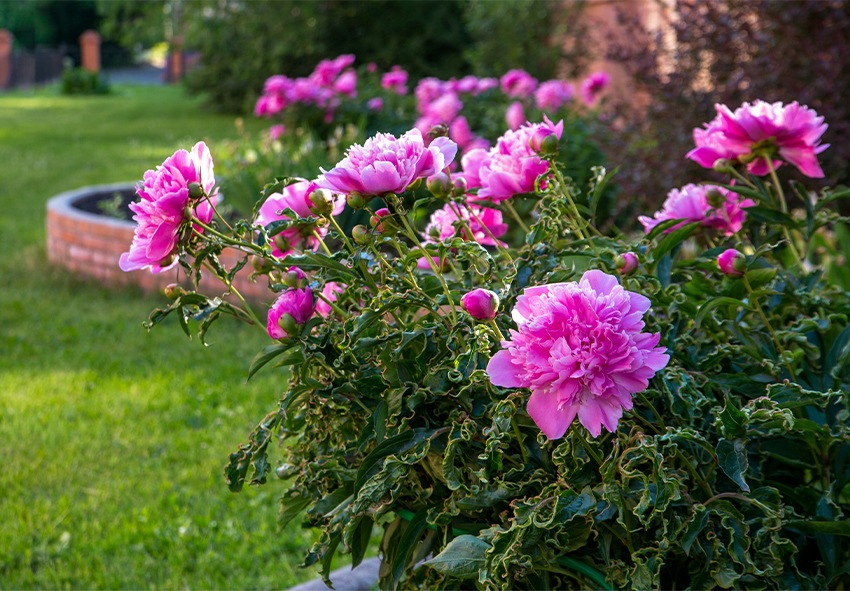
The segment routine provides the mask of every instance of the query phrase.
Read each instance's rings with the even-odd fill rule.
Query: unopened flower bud
[[[421,186],[422,182],[422,178],[417,178],[407,186],[407,190],[413,191],[417,189]]]
[[[177,254],[172,252],[161,260],[158,264],[162,267],[167,267],[171,265],[175,260],[177,258]]]
[[[494,319],[500,304],[499,297],[493,292],[489,290],[479,288],[467,293],[462,297],[461,302],[462,307],[475,319],[481,321],[489,321]]]
[[[733,169],[730,159],[718,159],[714,162],[713,169],[714,171],[722,173],[732,173]]]
[[[333,211],[333,201],[332,197],[328,191],[324,189],[316,189],[308,195],[308,200],[311,204],[308,208],[311,213],[320,217],[328,215]]]
[[[439,125],[432,126],[427,134],[429,138],[435,139],[439,137],[444,137],[448,136],[449,130],[448,126],[444,124],[437,124]]]
[[[455,197],[459,197],[465,194],[467,190],[467,182],[463,176],[457,176],[452,179],[453,189],[453,193]]]
[[[291,314],[287,313],[282,313],[278,320],[278,324],[281,329],[283,329],[288,336],[295,336],[299,334],[299,327],[295,319]]]
[[[179,297],[186,294],[186,292],[179,284],[173,283],[166,286],[163,291],[166,297],[171,300],[175,300]]]
[[[636,255],[630,251],[616,257],[615,261],[615,265],[619,272],[624,275],[632,272],[640,265]]]
[[[441,227],[437,225],[431,225],[428,230],[429,235],[433,240],[438,241],[440,240],[441,232]]]
[[[362,245],[368,244],[370,240],[370,232],[365,226],[361,225],[356,225],[352,230],[352,237],[355,243]]]
[[[426,185],[431,194],[438,198],[442,198],[447,194],[451,187],[451,182],[448,176],[444,172],[439,172],[427,178]]]
[[[187,204],[184,208],[183,215],[184,215],[184,219],[189,220],[194,216],[194,210],[192,206]]]
[[[257,273],[267,273],[273,269],[273,265],[269,261],[262,257],[256,256],[251,256],[251,262],[252,266]]]
[[[188,183],[188,196],[192,199],[199,199],[204,196],[204,190],[200,183],[194,182]]]
[[[718,266],[725,275],[729,277],[741,277],[747,269],[747,265],[746,258],[744,254],[734,249],[728,249],[718,256]]]
[[[546,127],[540,125],[529,140],[530,148],[537,153],[546,155],[556,153],[559,147],[559,142],[558,138],[552,130]]]
[[[394,221],[389,217],[391,214],[387,208],[378,209],[372,217],[371,215],[370,222],[375,229],[375,231],[381,234],[389,234],[395,231],[397,227]]]
[[[354,191],[347,195],[346,199],[347,203],[352,209],[357,210],[361,209],[365,206],[366,202],[362,194],[358,192]]]
[[[283,234],[279,234],[274,237],[273,241],[275,248],[284,253],[291,249],[290,244],[288,238]]]
[[[705,194],[707,202],[710,206],[716,209],[721,207],[726,203],[726,199],[722,193],[715,187],[712,187],[706,190]]]
[[[288,269],[287,273],[284,274],[283,278],[283,282],[287,287],[294,288],[302,288],[306,286],[307,282],[307,276],[300,268],[293,266]]]

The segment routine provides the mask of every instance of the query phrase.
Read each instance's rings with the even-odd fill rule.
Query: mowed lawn
[[[226,319],[212,329],[207,349],[196,340],[189,342],[174,321],[147,333],[141,324],[152,308],[166,304],[164,297],[126,289],[114,291],[47,265],[45,250],[45,201],[59,192],[91,184],[135,180],[179,147],[189,148],[199,139],[214,141],[235,136],[234,117],[207,113],[179,88],[125,86],[109,97],[61,97],[52,89],[0,95],[0,464],[0,589],[218,589],[283,588],[316,575],[296,568],[316,534],[291,525],[281,533],[276,529],[277,498],[286,486],[277,481],[235,495],[227,491],[221,468],[258,421],[274,407],[286,383],[283,373],[262,372],[246,384],[246,368],[255,353],[269,342],[259,330]],[[247,120],[248,130],[261,130],[263,122]]]

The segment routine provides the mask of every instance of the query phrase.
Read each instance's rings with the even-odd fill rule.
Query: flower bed
[[[178,152],[147,174],[136,205],[139,226],[121,267],[159,272],[178,265],[191,271],[229,247],[251,255],[278,298],[264,313],[195,291],[171,290],[172,305],[152,312],[148,327],[175,316],[189,334],[194,320],[202,337],[220,315],[230,315],[261,329],[271,342],[250,361],[248,377],[275,366],[289,372],[277,402],[224,468],[230,490],[265,484],[272,474],[291,483],[281,499],[280,524],[297,518],[323,532],[304,560],[327,577],[335,554],[347,551],[360,564],[376,527],[383,528],[381,589],[754,588],[845,588],[850,582],[850,386],[850,294],[828,280],[830,269],[845,262],[835,251],[836,200],[850,196],[844,187],[815,194],[796,181],[783,185],[776,168],[793,167],[817,177],[823,120],[805,106],[757,103],[732,111],[718,105],[718,118],[696,134],[691,158],[724,178],[671,190],[662,210],[640,219],[645,231],[633,236],[607,235],[598,226],[600,197],[615,174],[594,167],[590,186],[576,186],[560,162],[563,122],[527,123],[504,133],[490,150],[472,149],[461,157],[444,124],[395,136],[379,132],[313,180],[285,178],[266,186],[250,219],[231,225],[215,210],[218,199],[210,155],[204,143]],[[369,214],[369,223],[344,232],[336,219],[346,206]],[[226,283],[234,270],[215,264],[212,270]]]
[[[110,286],[135,285],[147,292],[161,291],[169,284],[178,281],[189,287],[190,283],[185,276],[179,279],[178,273],[156,274],[140,271],[125,273],[116,264],[133,238],[137,223],[97,213],[98,209],[95,203],[114,198],[116,194],[135,195],[135,183],[116,183],[85,187],[60,194],[50,199],[47,204],[46,229],[46,241],[48,260],[80,275],[90,277]],[[257,301],[269,301],[273,295],[262,281],[255,283],[248,280],[250,267],[236,275],[234,282],[241,293]],[[201,279],[203,289],[211,291],[221,288],[221,282],[212,275],[208,274]],[[222,262],[229,267],[235,265],[239,259],[238,253],[230,248],[222,252]]]

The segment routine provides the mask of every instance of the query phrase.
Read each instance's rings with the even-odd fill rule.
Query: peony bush
[[[631,236],[599,229],[599,202],[614,173],[594,167],[589,184],[580,187],[563,174],[561,122],[546,120],[505,131],[492,148],[462,151],[444,127],[378,135],[350,147],[338,164],[308,179],[281,178],[265,187],[251,218],[234,222],[218,214],[212,163],[203,144],[170,158],[139,185],[138,234],[125,259],[185,274],[184,284],[167,289],[171,304],[150,314],[148,329],[170,317],[204,340],[214,321],[226,315],[258,327],[270,341],[248,364],[247,375],[278,370],[281,391],[269,394],[270,412],[226,463],[225,478],[231,491],[283,479],[279,523],[297,519],[322,533],[303,561],[327,578],[334,556],[348,553],[356,566],[370,550],[381,554],[380,589],[670,589],[675,588],[830,589],[850,586],[850,422],[850,296],[828,280],[832,268],[847,264],[826,248],[841,217],[831,207],[850,193],[845,187],[810,193],[801,183],[781,184],[776,168],[787,164],[815,177],[821,119],[794,103],[717,108],[723,123],[696,130],[694,159],[726,175],[725,181],[674,188],[661,211],[641,218],[645,231]],[[250,262],[274,303],[266,310],[246,301],[232,285],[233,275]],[[344,204],[370,220],[344,233],[338,221]],[[197,293],[200,273],[216,274],[225,286],[221,294]],[[514,72],[507,86],[513,94],[533,92],[531,80]],[[223,267],[218,255],[231,248],[244,255],[234,268]],[[398,92],[407,82],[396,72],[385,84]],[[369,550],[376,531],[381,545]],[[718,151],[709,163],[706,147]]]

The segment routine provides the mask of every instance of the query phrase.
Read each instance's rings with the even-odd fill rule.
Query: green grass
[[[255,352],[269,343],[260,330],[226,320],[213,327],[209,349],[187,340],[175,322],[168,322],[148,335],[141,324],[152,308],[164,304],[164,297],[127,290],[112,291],[47,266],[44,243],[45,201],[54,194],[85,185],[138,179],[176,149],[206,138],[211,142],[236,135],[232,117],[208,114],[178,88],[125,87],[110,97],[61,97],[53,89],[0,95],[0,463],[0,588],[74,589],[279,588],[313,577],[314,572],[295,569],[316,534],[291,526],[278,534],[275,522],[280,482],[234,495],[227,490],[221,473],[227,454],[236,449],[260,418],[273,409],[284,384],[284,375],[264,372],[245,384],[246,366]],[[258,131],[263,123],[248,120],[245,127]]]

